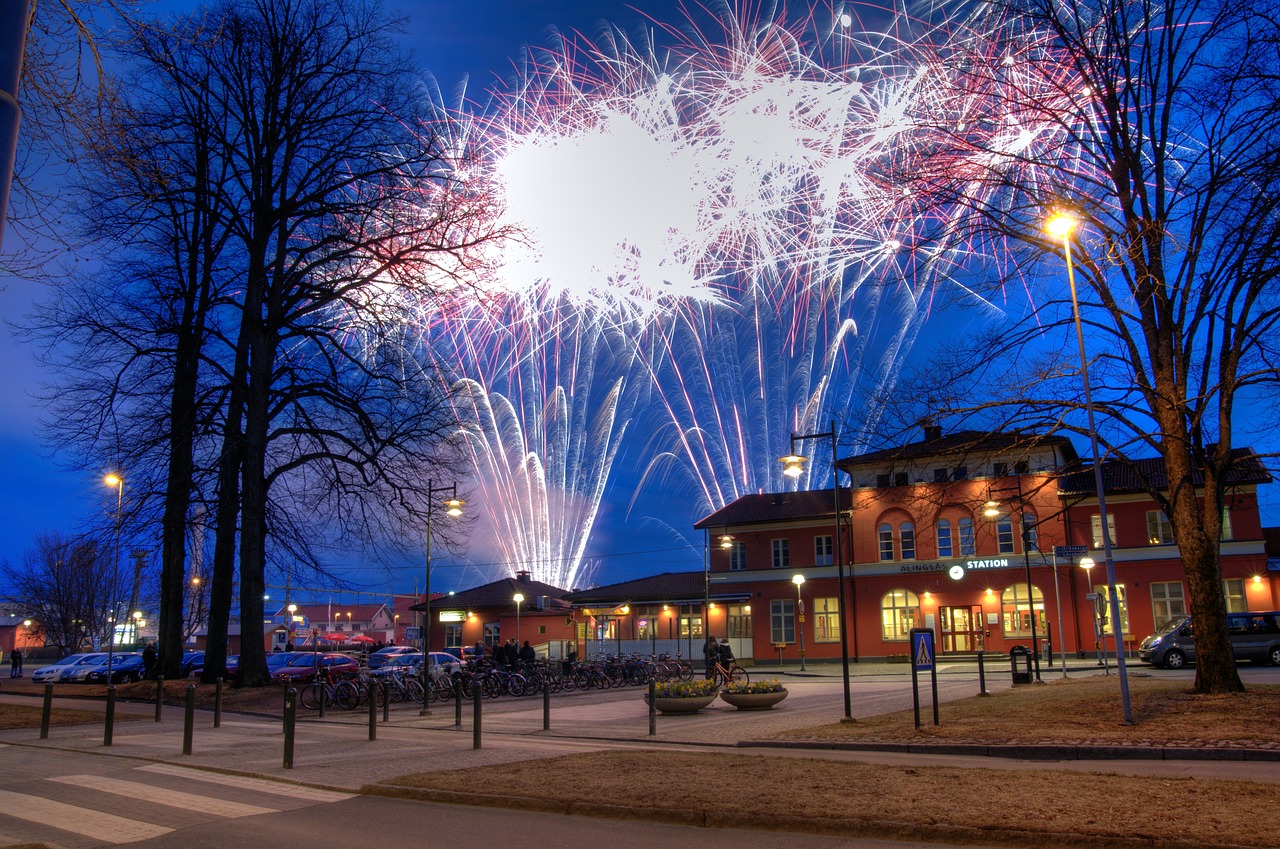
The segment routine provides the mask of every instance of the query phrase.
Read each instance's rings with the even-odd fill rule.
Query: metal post
[[[112,744],[114,722],[115,700],[116,695],[114,686],[109,685],[107,689],[106,711],[105,716],[103,745],[109,748]]]
[[[389,683],[383,680],[381,688],[381,694],[383,702],[383,713],[382,722],[389,722],[389,706],[390,702],[389,693]],[[425,692],[424,694],[424,704],[427,699]]]
[[[551,683],[548,677],[543,683],[543,731],[550,731],[551,701]]]
[[[40,739],[47,739],[49,735],[49,730],[51,717],[53,690],[53,684],[46,683],[44,689],[41,723]]]
[[[648,736],[656,736],[656,680],[651,679],[648,684],[648,719],[649,721]]]
[[[984,650],[979,650],[977,653],[979,684],[979,696],[986,696],[990,695],[986,687],[985,681]]]
[[[368,739],[372,741],[376,740],[377,734],[377,706],[379,688],[376,682],[369,687],[368,696],[369,694],[368,703],[369,707],[368,716]]]
[[[183,755],[192,755],[195,700],[195,688],[194,684],[189,684],[186,690],[184,718],[183,747]]]
[[[457,678],[453,683],[455,707],[455,727],[459,730],[463,728],[462,715],[463,710],[462,705],[465,696],[464,689],[461,679]]]
[[[217,677],[215,684],[215,698],[213,728],[220,728],[223,698],[223,690],[224,682],[222,677]]]
[[[157,675],[156,680],[157,684],[155,704],[155,712],[154,721],[158,723],[162,721],[162,712],[164,689],[164,679],[163,675]]]
[[[285,689],[283,718],[284,729],[284,746],[283,769],[292,769],[294,762],[294,750],[296,719],[296,690],[291,687]]]
[[[476,682],[472,686],[473,716],[473,749],[479,750],[481,748],[482,734],[482,695],[480,683]]]
[[[314,685],[317,689],[318,717],[323,720],[325,714],[326,700],[327,693],[325,681],[320,676],[317,672],[313,679],[315,683]],[[318,652],[315,657],[318,659]]]

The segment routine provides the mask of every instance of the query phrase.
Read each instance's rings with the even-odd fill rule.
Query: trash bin
[[[1016,645],[1010,649],[1011,674],[1013,686],[1032,683],[1031,658],[1031,652],[1026,646]]]
[[[1054,661],[1051,639],[1042,639],[1040,642],[1040,657],[1044,659],[1047,664],[1052,668]]]

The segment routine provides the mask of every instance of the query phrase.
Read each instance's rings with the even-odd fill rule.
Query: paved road
[[[151,706],[126,704],[121,710],[143,712],[147,718],[117,723],[112,748],[103,748],[101,725],[54,728],[45,742],[34,728],[0,732],[0,846],[37,841],[73,849],[124,844],[193,848],[243,838],[243,845],[298,846],[361,845],[399,835],[426,835],[425,846],[474,844],[479,822],[497,838],[513,833],[539,835],[529,846],[595,847],[604,839],[618,849],[692,837],[673,827],[605,822],[354,797],[349,792],[369,783],[416,771],[456,769],[584,751],[621,748],[702,749],[841,719],[842,681],[828,674],[789,678],[785,708],[765,713],[740,713],[721,705],[692,717],[660,717],[656,737],[648,736],[648,712],[638,690],[581,693],[554,700],[551,732],[543,731],[541,699],[485,701],[482,748],[474,750],[469,704],[457,730],[452,706],[434,707],[431,717],[419,718],[417,707],[397,707],[388,724],[379,724],[375,741],[368,740],[367,715],[333,714],[324,723],[310,717],[299,725],[294,769],[284,770],[281,723],[273,718],[228,715],[216,730],[208,713],[197,713],[193,756],[182,756],[182,710],[167,708],[161,723],[150,722]],[[1242,778],[1280,783],[1280,764],[1219,761],[1067,761],[1048,768],[1152,775]],[[1046,769],[1045,761],[834,751],[734,750],[744,754],[1010,769]],[[877,675],[863,671],[853,682],[855,717],[897,710],[911,705],[910,677],[893,671]],[[752,836],[745,846],[815,847],[891,845],[765,834]],[[939,677],[942,702],[975,694],[977,681],[971,671],[952,668]],[[740,847],[743,836],[699,829],[695,835],[700,845]],[[1251,682],[1276,681],[1280,671],[1250,668],[1241,670]],[[32,699],[0,694],[1,700],[32,704]],[[101,703],[69,702],[68,706],[90,708]]]

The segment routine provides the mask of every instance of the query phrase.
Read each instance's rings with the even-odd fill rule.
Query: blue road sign
[[[933,669],[935,660],[934,643],[934,636],[932,630],[924,629],[912,629],[911,634],[911,653],[913,669],[920,671],[928,671]]]

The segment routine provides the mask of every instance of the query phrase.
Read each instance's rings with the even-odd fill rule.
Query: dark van
[[[1227,627],[1235,659],[1280,665],[1280,611],[1232,613],[1227,615]],[[1185,615],[1172,618],[1155,633],[1145,638],[1139,646],[1138,654],[1141,661],[1176,670],[1189,662],[1194,662],[1196,657],[1193,627],[1190,617]]]

